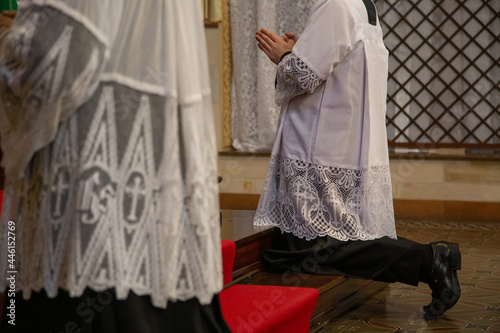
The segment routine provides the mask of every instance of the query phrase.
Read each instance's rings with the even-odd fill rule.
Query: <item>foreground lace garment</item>
[[[385,124],[385,104],[388,54],[383,43],[380,26],[370,24],[363,1],[326,0],[317,2],[313,8],[303,33],[290,54],[284,57],[278,65],[277,72],[275,101],[282,106],[277,135],[254,223],[259,226],[270,225],[279,226],[282,232],[287,232],[308,240],[323,236],[329,236],[343,241],[352,240],[368,240],[387,236],[396,238],[392,198],[392,193]]]
[[[184,300],[197,297],[203,305],[210,303],[214,294],[222,289],[215,136],[213,127],[204,35],[198,1],[112,1],[74,2],[50,1],[24,1],[10,33],[3,32],[0,61],[1,87],[0,121],[7,181],[0,231],[0,290],[6,290],[8,271],[16,271],[16,288],[28,299],[32,291],[46,290],[50,298],[56,296],[59,287],[68,290],[71,296],[79,296],[87,286],[97,291],[114,287],[117,299],[125,299],[130,290],[139,295],[150,295],[155,306],[166,307],[167,300]],[[9,220],[15,222],[16,251],[14,267],[7,260],[7,228]]]

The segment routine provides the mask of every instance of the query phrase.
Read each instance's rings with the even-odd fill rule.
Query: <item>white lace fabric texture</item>
[[[9,163],[8,172],[0,228],[0,290],[7,289],[7,272],[16,271],[16,289],[29,299],[32,292],[45,289],[49,297],[56,297],[59,287],[68,291],[71,296],[80,296],[86,287],[99,291],[114,287],[117,299],[125,299],[130,292],[151,296],[153,305],[165,308],[169,300],[185,300],[197,297],[203,305],[210,303],[214,295],[222,289],[222,277],[216,160],[217,156],[212,115],[204,35],[198,1],[90,1],[69,3],[52,1],[25,1],[18,13],[20,20],[1,42],[10,52],[1,52],[0,117],[5,163]],[[14,267],[7,260],[7,223],[15,221],[16,253]],[[50,15],[50,24],[43,24],[33,31],[26,23]]]
[[[284,57],[278,65],[277,74],[275,100],[277,105],[281,106],[292,97],[305,93],[312,93],[325,80],[321,80],[317,74],[311,69],[292,51],[292,53]]]
[[[274,225],[280,227],[281,231],[291,233],[298,237],[308,240],[324,236],[330,236],[342,241],[355,240],[367,240],[379,238],[385,235],[396,239],[396,232],[393,219],[392,191],[389,166],[373,167],[367,170],[358,170],[328,166],[304,162],[294,159],[272,156],[270,163],[258,209],[254,221],[255,226]]]
[[[280,109],[275,103],[274,82],[277,67],[255,45],[255,30],[265,28],[282,36],[287,32],[295,32],[299,37],[305,26],[311,7],[316,0],[254,0],[250,1],[236,0],[230,0],[231,20],[231,34],[233,69],[232,83],[231,122],[233,147],[240,151],[254,151],[271,150],[275,137]]]

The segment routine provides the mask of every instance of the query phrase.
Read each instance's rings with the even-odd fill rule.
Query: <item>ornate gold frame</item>
[[[220,21],[211,21],[211,15],[210,11],[212,7],[212,0],[202,0],[205,27],[210,28],[219,28],[220,48],[220,107],[221,131],[222,149],[227,149],[232,147],[231,118],[231,96],[232,74],[231,30],[230,23],[230,0],[218,0],[222,8]]]
[[[224,148],[232,147],[231,115],[231,96],[232,74],[233,65],[232,62],[231,39],[230,12],[230,7],[229,0],[222,0],[222,20],[220,24],[222,45],[221,60],[221,110],[222,132],[222,143]]]

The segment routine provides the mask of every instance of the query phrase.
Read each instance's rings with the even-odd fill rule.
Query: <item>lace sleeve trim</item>
[[[297,55],[292,52],[292,53],[284,57],[278,65],[277,74],[275,102],[280,106],[293,97],[305,93],[312,93],[324,80],[320,79],[318,75],[303,62]]]

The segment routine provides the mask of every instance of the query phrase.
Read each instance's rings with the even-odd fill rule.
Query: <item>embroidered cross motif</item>
[[[128,215],[126,217],[127,221],[132,222],[136,222],[138,219],[137,214],[141,215],[142,211],[138,212],[140,203],[142,202],[147,194],[147,192],[145,189],[145,183],[143,177],[140,175],[136,174],[131,176],[129,180],[125,189],[125,193],[127,194],[129,198],[128,202],[130,203],[130,207]]]
[[[55,181],[52,187],[52,194],[53,202],[51,213],[52,217],[56,219],[61,217],[64,213],[66,208],[67,198],[69,190],[69,172],[63,168],[60,168],[57,173]]]

